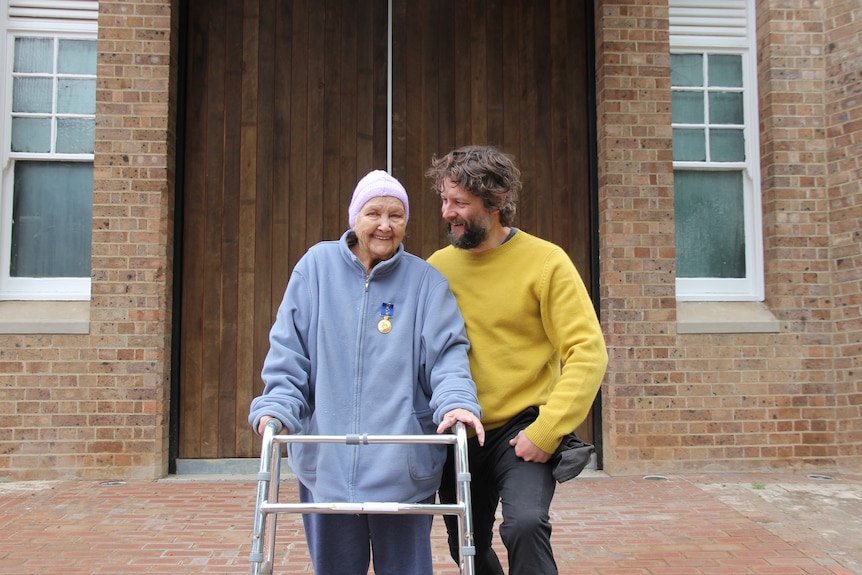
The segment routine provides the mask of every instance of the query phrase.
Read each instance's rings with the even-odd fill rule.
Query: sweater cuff
[[[539,418],[524,429],[526,437],[543,451],[550,454],[554,454],[562,439],[562,435],[552,427],[548,426]]]

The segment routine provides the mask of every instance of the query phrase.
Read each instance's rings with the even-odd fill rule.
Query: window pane
[[[708,57],[709,75],[709,85],[715,87],[742,87],[742,57],[738,55],[711,55]]]
[[[694,278],[745,278],[745,248],[744,225],[743,182],[742,171],[696,171],[674,170],[674,195],[677,277]]]
[[[672,91],[672,123],[704,124],[704,105],[703,92],[688,92]]]
[[[745,160],[745,149],[744,134],[741,129],[714,129],[710,131],[710,144],[711,160],[718,162],[740,162]]]
[[[704,129],[692,129],[674,128],[672,132],[673,158],[674,161],[706,161],[705,133]]]
[[[96,81],[89,79],[60,79],[58,83],[57,108],[57,113],[84,114],[95,115],[95,103]]]
[[[56,152],[61,153],[94,153],[95,120],[91,118],[62,118],[57,120],[57,131]]]
[[[18,77],[13,79],[13,112],[22,113],[50,113],[52,110],[52,80],[48,78],[38,78]]]
[[[715,92],[709,94],[710,115],[710,123],[717,124],[730,124],[741,125],[744,121],[743,94],[738,92]]]
[[[20,73],[41,73],[50,74],[53,70],[53,39],[37,38],[16,38],[15,41],[13,72]]]
[[[41,162],[15,162],[11,265],[10,270],[12,277],[89,277],[92,216],[93,163]]]
[[[58,72],[61,74],[77,74],[96,75],[96,64],[97,60],[96,45],[96,41],[84,40],[60,40],[59,44],[58,65]]]
[[[51,122],[49,118],[24,118],[18,117],[12,119],[11,150],[15,152],[46,153],[50,152]]]
[[[671,86],[688,87],[703,86],[703,56],[699,54],[671,54]]]

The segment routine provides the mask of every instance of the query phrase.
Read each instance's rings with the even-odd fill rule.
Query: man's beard
[[[467,250],[475,248],[481,245],[487,237],[488,233],[488,229],[482,226],[473,220],[468,220],[464,222],[464,229],[462,235],[456,238],[452,235],[451,228],[451,224],[448,225],[448,238],[450,242],[454,247]]]

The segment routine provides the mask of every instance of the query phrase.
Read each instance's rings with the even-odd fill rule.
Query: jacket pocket
[[[446,458],[446,446],[439,444],[413,444],[408,453],[408,462],[411,478],[418,481],[425,481],[437,478],[442,472],[442,468]],[[414,412],[418,428],[416,434],[431,435],[436,434],[436,426],[433,421],[433,409]]]
[[[321,445],[316,443],[290,443],[288,447],[288,462],[295,472],[299,472],[307,478],[316,476],[317,472],[319,452]]]

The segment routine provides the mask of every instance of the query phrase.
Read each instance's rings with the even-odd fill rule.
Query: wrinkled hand
[[[259,423],[258,430],[258,434],[263,436],[266,426],[267,422],[275,418],[271,416],[262,416]],[[278,433],[284,434],[288,434],[287,428],[280,424]]]
[[[510,445],[514,447],[516,456],[526,461],[530,462],[545,463],[551,458],[553,454],[545,452],[534,444],[526,435],[522,429],[514,438],[509,441]]]
[[[458,421],[459,421],[474,428],[480,445],[484,445],[485,433],[484,428],[479,418],[469,411],[462,408],[457,408],[446,413],[443,418],[437,429],[438,434],[443,433]]]

